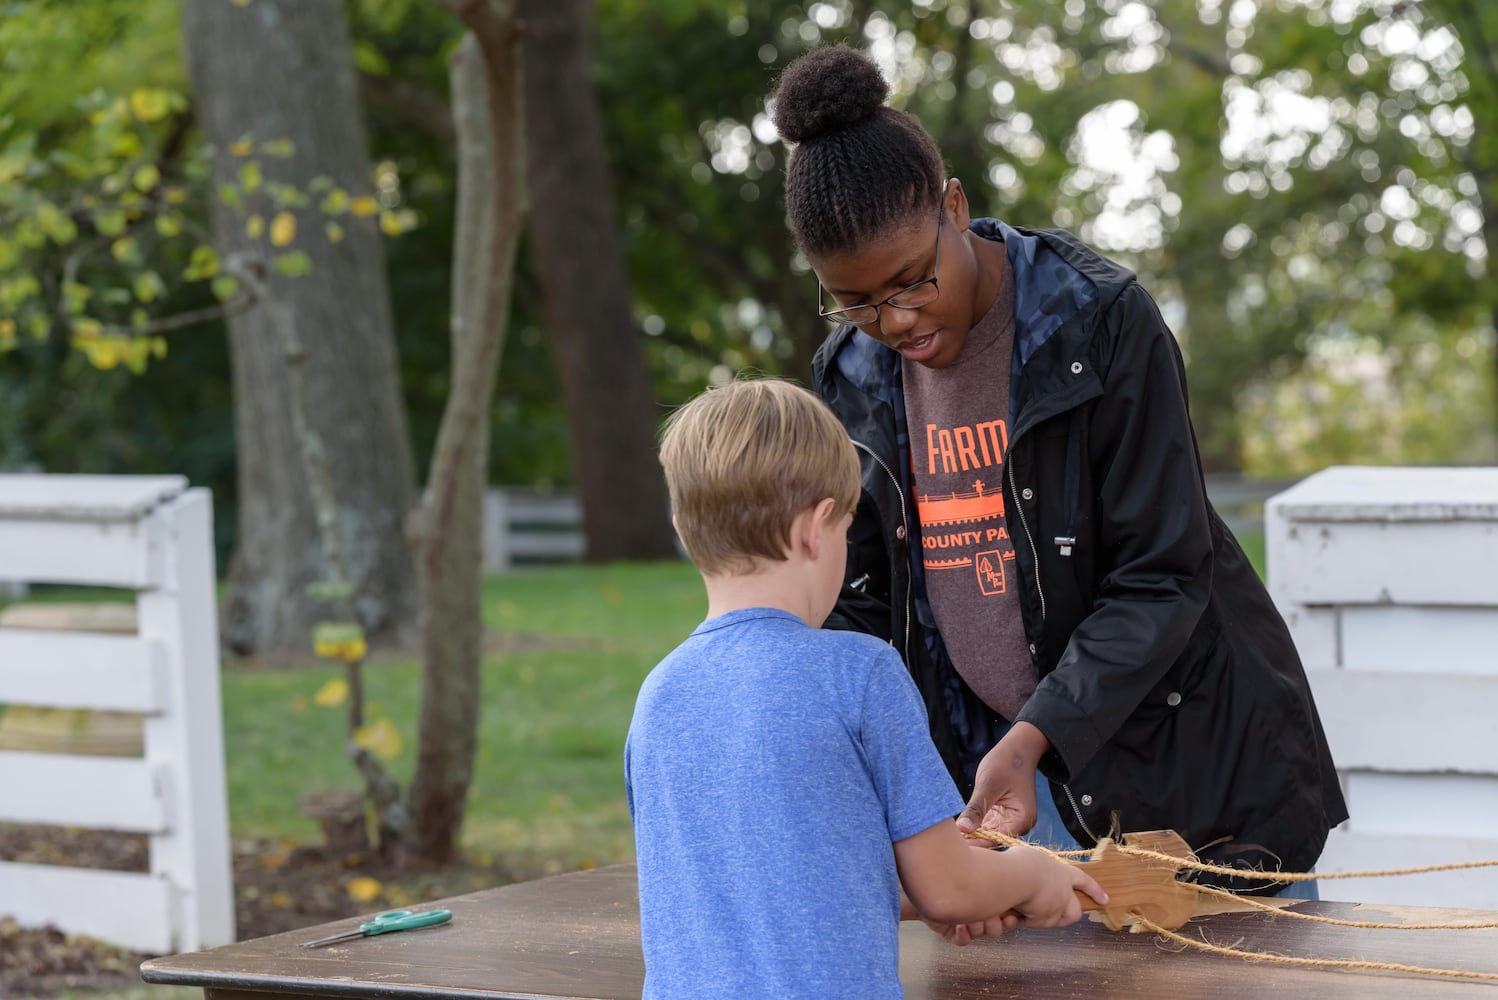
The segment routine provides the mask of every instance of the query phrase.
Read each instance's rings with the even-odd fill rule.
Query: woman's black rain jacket
[[[1038,726],[1054,748],[1041,762],[1064,822],[1080,844],[1118,832],[1174,829],[1206,860],[1258,869],[1304,870],[1317,861],[1329,829],[1346,818],[1346,809],[1305,674],[1286,626],[1240,546],[1208,502],[1188,410],[1182,357],[1153,300],[1129,272],[1060,231],[1026,231],[981,218],[971,225],[979,236],[1004,241],[1014,275],[1016,322],[1005,482],[1007,519],[1021,582],[1020,603],[1039,684],[1018,718]],[[909,476],[910,463],[898,355],[846,325],[832,332],[815,357],[814,388],[841,418],[860,454],[864,491],[851,531],[846,585],[828,625],[879,635],[899,648],[925,700],[934,740],[964,795],[971,795],[973,769],[1005,725],[968,690],[952,668],[925,600]],[[1264,885],[1216,880],[1240,889]]]

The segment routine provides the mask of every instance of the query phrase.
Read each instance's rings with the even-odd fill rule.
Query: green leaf
[[[182,231],[182,223],[180,217],[168,214],[157,215],[154,222],[157,233],[166,238],[172,238],[178,236]]]
[[[273,266],[278,273],[290,277],[298,277],[309,273],[312,269],[312,263],[310,257],[303,251],[294,251],[276,256],[273,260]]]
[[[212,277],[218,273],[219,267],[219,259],[217,253],[210,245],[199,245],[192,250],[188,266],[184,273],[185,280],[194,281]]]
[[[261,154],[279,158],[289,158],[295,155],[295,145],[293,140],[283,138],[262,143],[259,147]]]
[[[239,289],[239,282],[234,277],[226,275],[219,275],[213,279],[210,286],[213,293],[221,302],[227,302],[235,296]]]
[[[132,284],[135,297],[139,302],[149,304],[166,292],[164,283],[158,274],[151,270],[144,270],[135,275]]]
[[[224,183],[219,186],[218,192],[220,200],[231,209],[239,210],[243,204],[238,187],[230,183]]]
[[[144,192],[150,192],[160,181],[160,170],[153,164],[146,164],[136,169],[133,176],[133,183],[137,190]]]
[[[239,173],[240,185],[246,193],[252,193],[258,190],[263,182],[263,174],[258,161],[251,160],[241,166]]]
[[[315,600],[324,601],[330,601],[352,595],[354,591],[353,585],[347,582],[324,581],[315,581],[306,585],[305,592]]]
[[[102,209],[94,214],[94,226],[101,235],[113,237],[122,235],[125,231],[127,223],[125,213],[118,209]]]
[[[64,282],[62,286],[64,310],[71,315],[77,315],[83,312],[93,294],[92,289],[85,285],[74,282]]]

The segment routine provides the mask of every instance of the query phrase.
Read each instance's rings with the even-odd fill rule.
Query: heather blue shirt
[[[931,741],[924,707],[897,653],[876,638],[852,632],[813,629],[788,612],[760,608],[735,611],[706,622],[652,671],[640,690],[625,751],[626,784],[636,840],[647,998],[767,997],[901,998],[898,976],[899,889],[892,844],[952,818],[964,805]]]

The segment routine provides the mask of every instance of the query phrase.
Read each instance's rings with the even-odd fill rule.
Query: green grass
[[[604,863],[633,856],[632,839],[622,785],[622,749],[636,693],[648,670],[700,620],[706,605],[699,578],[688,563],[526,569],[485,582],[485,619],[496,646],[483,665],[479,743],[464,835],[464,848],[483,854],[507,853],[551,871],[589,862]],[[235,835],[306,840],[316,835],[315,825],[297,810],[298,797],[320,789],[358,787],[358,779],[342,753],[344,708],[318,708],[313,697],[326,682],[342,675],[341,667],[319,665],[295,669],[230,668],[221,679],[232,830]],[[366,667],[367,715],[388,717],[402,734],[403,749],[388,765],[403,784],[411,777],[419,696],[419,667],[414,660],[375,661]]]

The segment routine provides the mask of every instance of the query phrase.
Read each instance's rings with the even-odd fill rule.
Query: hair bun
[[[781,74],[774,90],[773,120],[780,136],[789,142],[800,143],[827,132],[859,123],[874,114],[883,105],[890,88],[875,64],[865,54],[843,44],[815,49],[793,61]]]

